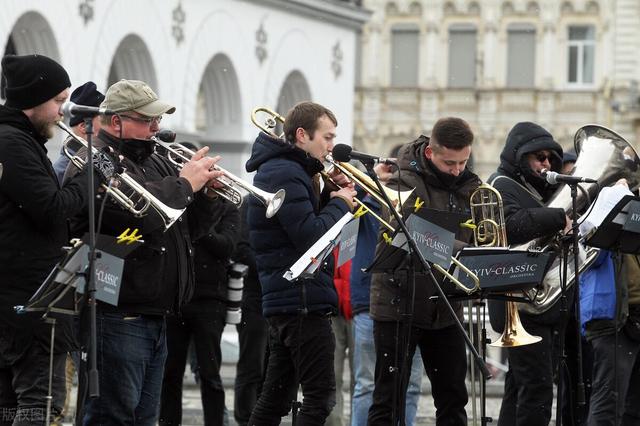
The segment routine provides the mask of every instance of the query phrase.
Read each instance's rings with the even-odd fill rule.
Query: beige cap
[[[117,112],[133,111],[148,117],[156,117],[166,113],[171,114],[175,111],[175,107],[159,100],[158,95],[145,83],[138,80],[127,80],[123,79],[110,86],[106,93],[105,98],[100,107],[113,110]]]

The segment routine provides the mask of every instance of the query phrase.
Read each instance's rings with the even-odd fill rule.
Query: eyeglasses
[[[537,153],[534,154],[537,161],[541,163],[545,161],[545,160],[549,160],[550,163],[552,158],[551,154]]]
[[[161,122],[162,118],[162,116],[152,117],[137,117],[126,115],[120,115],[120,117],[132,120],[133,121],[139,122],[143,122],[150,126],[151,124],[155,124],[157,125]]]

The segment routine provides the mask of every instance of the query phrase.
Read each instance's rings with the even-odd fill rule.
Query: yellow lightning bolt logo
[[[414,212],[416,212],[422,208],[424,204],[424,201],[421,200],[420,197],[417,197],[414,204]]]

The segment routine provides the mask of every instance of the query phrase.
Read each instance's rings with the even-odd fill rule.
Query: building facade
[[[355,105],[354,145],[364,151],[384,154],[396,144],[410,141],[422,132],[428,134],[438,117],[451,115],[460,116],[470,122],[477,136],[473,155],[475,171],[484,179],[496,168],[506,135],[511,127],[518,121],[534,121],[549,129],[565,149],[573,146],[573,137],[577,129],[586,123],[596,123],[612,128],[635,145],[640,124],[640,102],[638,87],[640,76],[640,2],[633,0],[484,0],[480,1],[458,0],[364,0],[363,5],[374,13],[361,34]]]
[[[58,60],[69,72],[74,87],[92,79],[104,93],[109,85],[122,78],[144,80],[164,99],[178,107],[174,114],[164,118],[161,126],[178,131],[178,139],[211,145],[214,153],[223,155],[221,166],[240,175],[258,131],[249,118],[254,107],[267,106],[283,114],[298,101],[311,100],[324,104],[335,112],[339,120],[339,138],[350,142],[352,135],[356,35],[370,14],[355,1],[314,0],[5,0],[0,18],[0,38],[5,44],[4,53],[27,54],[40,53]],[[48,143],[50,157],[55,160],[59,151],[59,139]]]

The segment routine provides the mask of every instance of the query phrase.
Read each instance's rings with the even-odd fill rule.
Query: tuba
[[[507,239],[502,200],[500,193],[490,185],[482,184],[471,194],[470,201],[472,220],[476,226],[474,230],[474,245],[480,247],[507,247]],[[509,300],[505,302],[505,324],[503,332],[499,339],[490,345],[496,347],[513,347],[522,346],[539,342],[543,338],[528,334],[521,323],[516,302]]]
[[[572,174],[597,180],[598,184],[592,183],[579,183],[576,205],[579,214],[583,214],[593,202],[600,188],[614,184],[617,180],[625,178],[631,190],[637,189],[640,184],[640,161],[636,152],[629,142],[614,131],[598,125],[590,124],[582,127],[575,133],[574,144],[578,157]],[[543,314],[557,302],[561,294],[562,260],[557,255],[545,276],[542,285],[526,291],[525,295],[532,303],[520,303],[519,310],[529,314]],[[545,206],[552,208],[563,208],[570,217],[572,203],[569,185],[562,185]],[[586,270],[596,259],[600,249],[581,245],[578,255],[579,272]],[[558,236],[539,238],[519,247],[558,251],[560,247]],[[574,262],[570,261],[567,266],[567,288],[574,284],[575,279]]]

